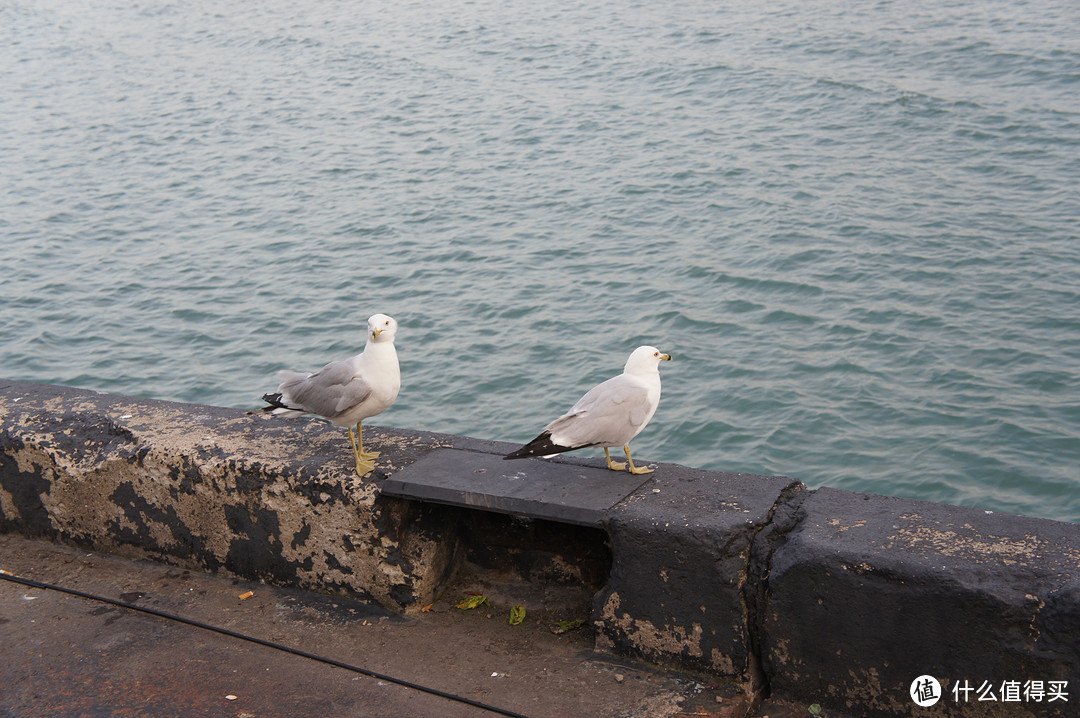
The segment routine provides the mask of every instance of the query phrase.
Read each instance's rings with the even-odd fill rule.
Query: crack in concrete
[[[769,568],[778,544],[797,528],[801,520],[799,509],[805,499],[811,493],[800,481],[794,481],[782,490],[770,510],[764,523],[755,529],[749,541],[743,575],[742,590],[744,627],[747,637],[748,664],[747,668],[748,692],[752,706],[771,696],[769,677],[764,665],[765,613],[767,609]]]

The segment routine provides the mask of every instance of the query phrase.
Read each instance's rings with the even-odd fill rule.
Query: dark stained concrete
[[[777,543],[770,562],[762,624],[762,655],[772,691],[786,697],[832,704],[846,711],[901,715],[913,708],[907,690],[915,677],[925,674],[936,676],[948,692],[956,681],[992,685],[995,696],[1008,681],[1067,681],[1073,694],[1068,702],[955,701],[952,693],[934,708],[936,715],[1080,716],[1080,526],[939,504],[821,488],[805,497],[791,531]]]

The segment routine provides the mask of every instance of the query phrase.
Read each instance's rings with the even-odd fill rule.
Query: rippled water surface
[[[671,353],[659,413],[634,443],[635,457],[723,470],[791,475],[808,483],[1080,521],[1080,10],[1072,0],[736,3],[707,1],[465,2],[17,2],[0,5],[0,375],[166,399],[254,408],[280,368],[313,369],[361,348],[365,318],[379,310],[397,317],[404,386],[399,402],[373,422],[524,442],[594,383],[618,372],[633,347],[649,342]]]

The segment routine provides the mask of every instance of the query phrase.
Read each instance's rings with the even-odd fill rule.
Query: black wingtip
[[[303,411],[288,405],[283,402],[283,396],[280,392],[263,394],[262,399],[269,405],[251,413],[269,413],[279,409],[284,409],[294,411]]]
[[[280,392],[276,393],[267,393],[262,396],[263,401],[270,405],[270,408],[285,408],[281,402],[282,398],[282,394]]]
[[[552,442],[550,433],[545,431],[527,444],[512,452],[504,456],[504,460],[509,460],[540,456],[546,456],[561,453],[572,450],[576,447],[567,447],[556,444]]]

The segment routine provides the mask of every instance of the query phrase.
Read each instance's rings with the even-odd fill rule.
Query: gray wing
[[[290,374],[288,378],[283,377],[283,381],[279,388],[286,403],[327,418],[332,418],[364,401],[371,393],[371,387],[362,377],[356,376],[353,364],[349,359],[328,364],[320,371],[312,375]]]
[[[642,383],[630,377],[621,374],[598,385],[585,394],[571,409],[568,413],[552,422],[545,429],[551,433],[553,441],[559,445],[577,447],[625,444],[640,431],[652,408],[648,399],[648,390]]]

